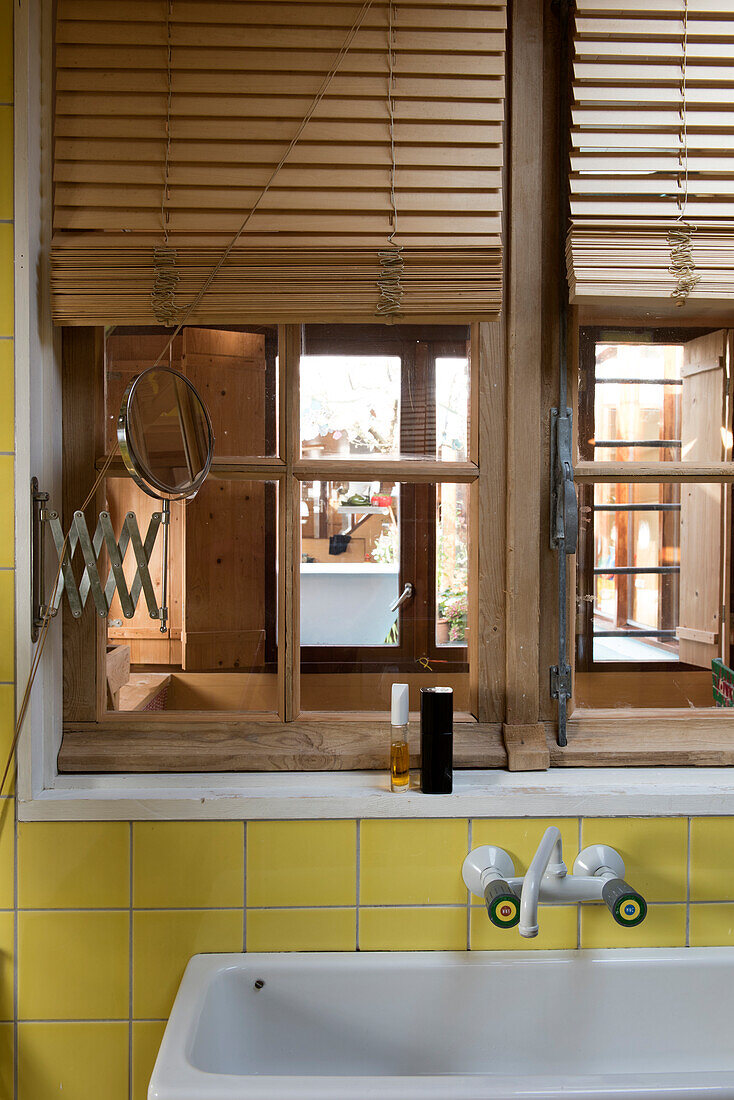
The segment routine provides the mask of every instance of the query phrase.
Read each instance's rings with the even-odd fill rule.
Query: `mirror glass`
[[[152,367],[138,375],[129,386],[123,399],[118,422],[118,438],[123,459],[128,470],[139,486],[152,496],[172,500],[190,497],[195,494],[208,474],[212,459],[214,440],[210,419],[205,406],[196,389],[182,374],[167,367]]]

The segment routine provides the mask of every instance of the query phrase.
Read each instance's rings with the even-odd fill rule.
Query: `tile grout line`
[[[356,827],[355,839],[356,845],[356,872],[355,895],[355,950],[360,952],[360,914],[361,900],[360,887],[361,865],[361,819],[357,819],[355,823]]]
[[[686,947],[690,947],[690,906],[691,902],[690,893],[691,867],[691,840],[692,822],[690,816],[687,819],[687,860],[686,883]]]
[[[243,953],[247,953],[247,821],[243,819],[243,893],[242,897],[243,905],[243,922],[242,935]]]
[[[467,951],[471,951],[471,912],[472,908],[471,893],[467,886],[466,890],[467,894],[466,903],[466,945]],[[468,853],[472,851],[473,841],[473,820],[470,816],[467,820]]]
[[[133,865],[134,857],[133,822],[129,821],[129,924],[128,947],[129,956],[128,965],[129,982],[128,1015],[128,1100],[133,1100],[133,1074],[132,1070],[133,1060]]]
[[[577,950],[581,950],[581,904],[577,903]],[[583,818],[579,815],[578,822],[578,852],[582,851],[583,823]]]

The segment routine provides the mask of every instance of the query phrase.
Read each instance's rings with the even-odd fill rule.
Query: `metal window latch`
[[[389,612],[394,612],[405,603],[413,597],[414,593],[414,587],[412,583],[407,582],[404,587],[401,593],[391,604],[389,608]]]
[[[565,415],[561,415],[558,408],[551,409],[550,439],[550,547],[559,553],[558,570],[558,663],[550,668],[550,696],[558,701],[558,745],[565,746],[567,742],[567,702],[572,696],[572,680],[571,669],[567,659],[567,596],[566,557],[576,553],[578,537],[578,501],[575,483],[572,456],[572,410],[565,407]],[[565,398],[565,368],[564,364],[561,390]]]
[[[576,553],[578,534],[578,504],[572,460],[572,410],[567,407],[565,416],[560,416],[558,410],[554,408],[551,412],[551,422],[550,545],[552,549],[562,549],[567,556]]]
[[[66,541],[58,512],[47,507],[49,494],[39,491],[37,479],[33,478],[31,484],[32,522],[31,557],[32,587],[32,641],[36,641],[44,620],[57,614],[65,590],[73,618],[80,618],[90,592],[98,615],[104,618],[108,617],[113,599],[117,592],[124,617],[130,620],[134,615],[142,591],[151,619],[162,619],[149,570],[149,563],[163,517],[161,511],[152,514],[144,542],[140,534],[135,513],[126,513],[118,541],[113,530],[110,514],[105,511],[99,513],[96,529],[91,537],[83,512],[76,510]],[[47,528],[50,532],[60,565],[58,581],[49,606],[45,595],[46,576],[45,545]],[[136,566],[129,588],[123,567],[127,548],[131,547]],[[77,547],[85,563],[78,586],[72,563]],[[99,557],[105,550],[110,568],[105,582],[100,575]]]

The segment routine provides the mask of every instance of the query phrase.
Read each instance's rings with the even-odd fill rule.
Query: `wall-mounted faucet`
[[[525,876],[515,877],[513,860],[503,849],[493,846],[477,847],[467,856],[462,867],[463,880],[471,893],[485,900],[490,921],[498,927],[507,928],[518,925],[521,936],[532,938],[538,935],[538,904],[548,902],[562,903],[604,900],[617,923],[626,927],[634,927],[645,919],[647,908],[644,898],[624,881],[625,863],[614,849],[606,845],[592,845],[580,851],[574,862],[573,873],[569,875],[563,860],[561,832],[557,827],[551,825],[545,832]]]

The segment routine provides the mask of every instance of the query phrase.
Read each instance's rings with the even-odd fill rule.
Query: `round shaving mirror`
[[[149,495],[163,500],[174,501],[193,497],[206,479],[212,462],[214,438],[209,414],[198,392],[187,378],[171,368],[154,366],[137,375],[125,392],[117,424],[119,447],[126,468],[139,487]]]

